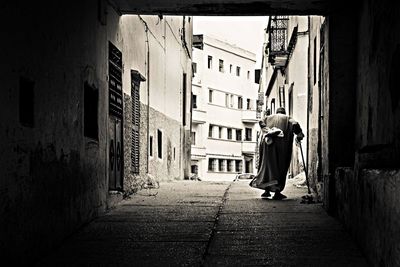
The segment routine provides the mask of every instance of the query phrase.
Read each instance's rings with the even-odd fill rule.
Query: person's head
[[[279,107],[276,111],[277,114],[286,114],[285,108],[281,107]]]

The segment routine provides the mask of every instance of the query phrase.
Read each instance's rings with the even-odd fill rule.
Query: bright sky
[[[250,16],[238,16],[234,17],[230,16],[195,16],[193,19],[193,30],[194,34],[205,34],[221,40],[230,43],[254,53],[257,55],[257,59],[261,59],[262,48],[264,37],[264,29],[267,27],[268,17]]]

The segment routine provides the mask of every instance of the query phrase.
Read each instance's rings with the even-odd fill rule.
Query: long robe
[[[260,124],[261,128],[268,129],[275,127],[280,129],[284,132],[284,137],[273,137],[272,143],[268,145],[265,141],[265,136],[266,132],[264,130],[261,136],[261,141],[259,147],[259,167],[258,172],[251,184],[251,186],[262,189],[276,192],[277,191],[282,191],[285,186],[287,173],[291,159],[294,133],[295,134],[301,133],[301,129],[298,123],[289,116],[282,114],[275,114],[266,117]]]

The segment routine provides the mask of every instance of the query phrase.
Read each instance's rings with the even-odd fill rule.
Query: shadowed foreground
[[[248,180],[240,180],[235,182],[213,182],[181,181],[161,184],[160,189],[148,191],[143,190],[104,216],[97,219],[68,240],[62,247],[38,263],[38,266],[208,266],[241,266],[245,265],[284,266],[367,266],[367,263],[356,246],[338,222],[326,214],[320,204],[300,204],[301,197],[306,193],[305,189],[295,187],[290,180],[284,192],[289,198],[285,200],[277,201],[259,198],[262,191],[248,187]]]

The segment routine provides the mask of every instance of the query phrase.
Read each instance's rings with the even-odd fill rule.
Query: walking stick
[[[301,142],[296,139],[296,141],[297,143],[300,148],[303,165],[303,167],[305,174],[306,178],[306,182],[308,190],[308,194],[311,194],[309,183],[308,177],[308,173],[307,166],[305,164],[303,153]]]

